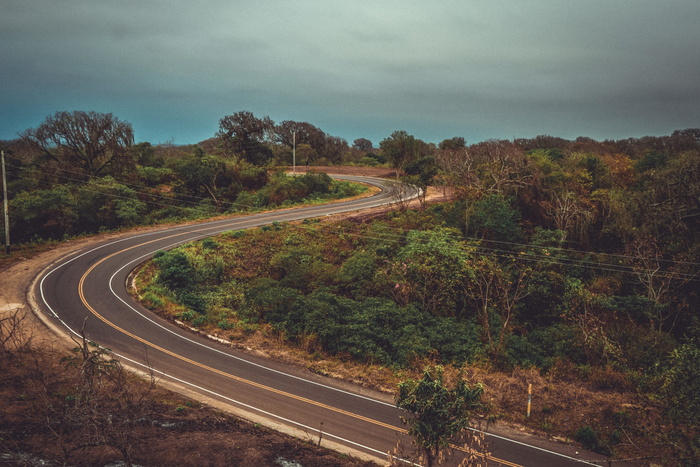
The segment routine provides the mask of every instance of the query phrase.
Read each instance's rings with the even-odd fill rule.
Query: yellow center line
[[[105,261],[115,256],[140,246],[192,232],[198,232],[208,229],[201,229],[175,234],[170,236],[149,241],[120,250],[103,258],[94,264],[84,273],[79,282],[78,290],[81,301],[89,311],[106,324],[124,334],[152,348],[183,361],[238,382],[245,384],[286,397],[310,404],[331,411],[364,421],[381,427],[390,429],[402,434],[407,434],[408,430],[322,403],[237,376],[209,366],[193,360],[157,345],[122,328],[108,320],[90,305],[84,295],[84,283],[89,274],[98,266]],[[488,458],[510,467],[523,467],[517,464],[489,456]],[[466,452],[471,452],[463,447],[452,445],[453,448]],[[481,457],[488,457],[483,454],[477,453]]]

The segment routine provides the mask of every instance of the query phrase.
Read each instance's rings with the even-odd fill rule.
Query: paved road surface
[[[388,396],[332,380],[239,352],[183,330],[155,316],[128,296],[125,285],[130,272],[157,251],[223,232],[260,226],[277,221],[290,221],[370,208],[395,201],[390,191],[394,182],[362,177],[346,177],[371,183],[383,189],[380,193],[372,197],[341,203],[271,212],[177,227],[173,227],[98,244],[64,257],[38,276],[31,290],[39,307],[49,320],[74,333],[85,323],[88,338],[111,350],[135,367],[150,367],[163,382],[174,384],[177,389],[215,404],[227,406],[249,418],[314,441],[321,439],[324,444],[338,450],[374,457],[382,462],[400,438],[408,445],[398,411]],[[488,437],[495,456],[490,465],[511,465],[554,466],[581,465],[573,449],[561,446],[556,449],[570,451],[565,456],[504,439]]]

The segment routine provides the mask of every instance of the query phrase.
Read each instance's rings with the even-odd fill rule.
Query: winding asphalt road
[[[134,368],[151,369],[160,381],[188,395],[238,413],[249,419],[341,451],[383,462],[399,439],[409,445],[399,413],[389,396],[326,378],[243,353],[182,329],[152,314],[128,295],[126,285],[130,272],[158,251],[223,232],[250,228],[278,221],[290,221],[360,210],[395,202],[390,189],[395,182],[364,177],[334,176],[364,182],[382,188],[379,193],[371,197],[340,203],[278,211],[162,229],[102,243],[74,252],[51,265],[38,275],[30,288],[30,299],[50,324],[74,334],[85,324],[87,338],[109,349]],[[566,454],[493,435],[488,438],[494,455],[489,465],[565,466],[582,464],[572,449]],[[557,451],[570,449],[561,445]]]

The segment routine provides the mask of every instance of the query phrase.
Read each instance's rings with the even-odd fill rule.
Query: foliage
[[[421,459],[429,466],[442,461],[451,444],[462,431],[469,427],[471,416],[483,408],[480,401],[484,391],[480,384],[470,387],[461,376],[453,389],[447,387],[444,380],[444,369],[440,366],[435,367],[426,367],[420,380],[408,379],[400,383],[396,397],[396,406],[409,412],[412,417],[403,419],[409,426],[408,432],[423,455]]]
[[[422,206],[425,207],[425,202],[428,186],[432,185],[435,178],[439,172],[439,168],[437,164],[436,159],[432,156],[425,156],[408,163],[403,167],[405,174],[401,179],[405,183],[419,187],[421,190],[421,194],[419,198]]]
[[[42,233],[44,238],[58,239],[72,232],[79,217],[77,200],[67,187],[59,186],[55,188],[20,193],[13,198],[10,205],[13,214],[12,218],[14,222],[10,229],[16,234],[12,236],[17,241],[26,241],[31,239],[28,235]]]
[[[263,165],[272,159],[272,150],[265,144],[274,125],[270,117],[257,118],[249,111],[240,111],[224,117],[219,122],[219,131],[217,135],[226,153],[230,155],[236,154],[252,164]]]
[[[420,141],[413,136],[404,131],[395,131],[387,138],[380,142],[381,153],[392,165],[397,171],[397,179],[398,177],[398,170],[402,167],[418,157],[420,149]]]
[[[270,322],[281,337],[315,350],[393,366],[409,366],[417,359],[430,358],[439,363],[480,363],[505,369],[531,365],[545,372],[565,362],[586,375],[617,373],[620,381],[635,381],[640,391],[660,391],[669,401],[669,415],[680,434],[688,425],[678,408],[692,408],[692,399],[679,399],[693,379],[676,377],[693,354],[687,347],[698,303],[697,270],[700,254],[696,233],[700,228],[700,141],[697,130],[681,130],[669,136],[598,142],[585,138],[569,141],[548,136],[508,141],[491,140],[469,145],[459,136],[442,142],[437,148],[403,132],[395,132],[374,150],[368,140],[357,140],[355,149],[306,122],[273,122],[242,111],[222,119],[218,137],[193,146],[152,145],[123,139],[124,153],[117,147],[109,157],[68,148],[59,128],[68,122],[93,124],[108,116],[96,113],[58,113],[8,147],[11,230],[15,241],[39,241],[126,226],[301,203],[357,194],[356,185],[333,182],[324,174],[309,173],[295,178],[262,166],[271,163],[289,164],[294,143],[303,162],[362,160],[403,169],[408,180],[421,187],[436,183],[453,185],[456,200],[424,211],[405,211],[322,235],[305,231],[268,227],[263,242],[256,232],[237,233],[156,255],[159,289],[170,288],[170,297],[149,296],[150,306],[163,307],[164,298],[177,301],[195,322],[247,327]],[[131,126],[110,117],[116,131]],[[230,241],[251,254],[232,253]],[[661,379],[665,390],[653,387]]]
[[[670,366],[665,375],[662,391],[666,398],[669,416],[674,423],[695,425],[700,418],[700,369],[697,364],[700,360],[700,349],[695,343],[687,343],[672,351]]]
[[[700,370],[698,366],[700,359],[700,349],[696,343],[691,342],[683,345],[673,351],[671,355],[671,364],[665,375],[661,393],[665,401],[667,415],[672,423],[672,429],[668,435],[669,440],[673,443],[680,457],[697,460],[700,455],[700,434],[697,423],[700,418]]]
[[[590,450],[595,450],[599,445],[598,437],[596,433],[590,426],[586,425],[578,429],[574,435],[574,440],[578,441],[585,449]]]
[[[159,272],[157,277],[157,281],[169,288],[178,291],[187,291],[193,288],[195,284],[195,271],[188,257],[183,251],[177,249],[166,252],[158,252],[154,257],[154,262],[159,268]]]
[[[424,309],[435,315],[454,316],[467,280],[474,275],[467,267],[468,256],[463,244],[459,241],[457,232],[440,228],[427,231],[410,231],[407,236],[405,245],[397,254],[395,263],[389,265],[387,286],[395,298],[404,303],[415,301]]]
[[[499,194],[490,194],[475,203],[469,222],[469,228],[468,233],[474,232],[480,237],[484,239],[505,242],[514,242],[519,240],[521,236],[519,224],[520,216],[517,210],[513,209],[510,201]]]
[[[45,157],[57,163],[60,168],[72,168],[81,170],[85,175],[94,176],[127,171],[133,167],[130,150],[133,140],[133,130],[130,124],[119,120],[111,114],[79,111],[69,112],[63,111],[47,117],[41,125],[34,129],[30,129],[21,133],[21,138],[39,152],[40,156]]]

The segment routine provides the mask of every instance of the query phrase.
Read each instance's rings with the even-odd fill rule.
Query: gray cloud
[[[0,4],[0,108],[0,138],[10,138],[57,110],[94,110],[112,113],[133,124],[138,138],[156,143],[173,138],[179,143],[192,143],[213,136],[221,116],[243,109],[278,120],[306,120],[329,132],[349,139],[366,136],[377,143],[395,129],[405,129],[430,142],[458,135],[470,140],[521,137],[545,133],[565,137],[584,135],[600,139],[668,133],[674,129],[699,126],[700,92],[695,80],[700,76],[700,30],[696,27],[700,6],[696,0],[659,2],[648,0],[565,2],[560,0],[518,1],[358,1],[354,2],[282,1],[86,1],[41,2],[37,0],[3,0]]]

